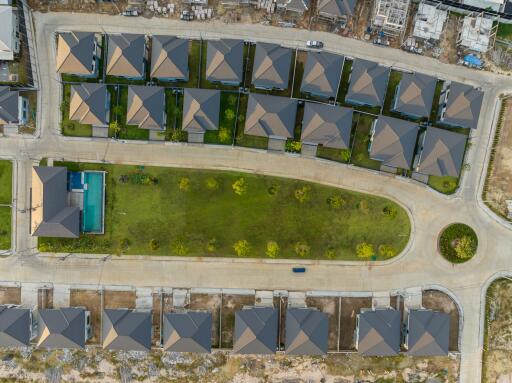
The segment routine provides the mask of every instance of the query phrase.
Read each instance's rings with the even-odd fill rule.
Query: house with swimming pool
[[[49,167],[35,166],[32,170],[32,179],[30,193],[30,227],[32,236],[75,238],[79,237],[80,233],[103,234],[104,228],[105,180],[105,172],[99,171],[85,171],[71,172],[65,167]]]

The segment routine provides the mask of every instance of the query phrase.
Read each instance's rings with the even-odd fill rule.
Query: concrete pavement
[[[512,237],[509,228],[493,218],[479,204],[479,196],[495,119],[497,95],[512,89],[511,78],[457,66],[446,65],[430,59],[329,34],[256,25],[229,25],[218,23],[184,23],[162,19],[138,19],[86,14],[35,14],[36,45],[40,74],[39,120],[40,134],[38,139],[4,138],[0,139],[0,154],[14,158],[18,166],[17,189],[17,255],[1,260],[0,280],[6,281],[121,285],[131,285],[139,287],[230,287],[260,289],[363,291],[395,290],[418,286],[441,286],[451,292],[461,304],[463,312],[461,382],[479,382],[482,338],[480,331],[482,287],[495,272],[511,270]],[[362,169],[322,160],[267,153],[250,149],[179,144],[142,144],[90,139],[69,139],[61,136],[59,127],[60,83],[55,71],[53,33],[59,30],[92,30],[114,32],[166,33],[189,37],[234,37],[265,41],[278,41],[290,46],[302,46],[307,39],[322,39],[330,51],[376,60],[386,64],[436,75],[442,78],[468,82],[486,91],[478,130],[473,133],[472,146],[466,158],[472,169],[464,174],[460,191],[454,198],[441,195],[409,179],[395,178]],[[71,160],[237,170],[301,179],[384,196],[394,199],[407,209],[412,217],[413,231],[409,247],[401,257],[385,264],[325,262],[310,262],[307,273],[301,276],[293,275],[290,270],[293,261],[277,262],[256,260],[210,259],[186,259],[166,257],[105,257],[90,255],[70,255],[63,261],[58,257],[43,255],[34,256],[36,241],[28,235],[30,168],[33,160],[43,157]],[[479,236],[478,254],[466,264],[453,266],[436,254],[436,242],[439,231],[448,224],[456,221],[470,224]]]

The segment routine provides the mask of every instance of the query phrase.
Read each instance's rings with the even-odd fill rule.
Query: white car
[[[308,40],[306,43],[307,47],[314,48],[323,48],[323,42],[319,41],[312,40]]]

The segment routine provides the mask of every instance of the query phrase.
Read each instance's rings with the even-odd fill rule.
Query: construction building
[[[493,19],[486,16],[482,13],[477,15],[464,17],[459,32],[457,43],[460,46],[476,52],[487,52],[493,45],[493,40],[497,30],[497,25],[493,29]]]
[[[414,21],[413,36],[421,39],[438,41],[444,28],[447,17],[447,11],[440,8],[441,4],[440,2],[435,5],[425,2],[420,2]]]
[[[406,27],[409,8],[410,0],[376,0],[373,11],[372,20],[372,27],[379,30],[388,35],[399,35],[403,33]]]

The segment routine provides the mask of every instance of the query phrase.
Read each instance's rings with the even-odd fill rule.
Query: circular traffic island
[[[461,223],[453,223],[443,229],[440,234],[438,241],[438,250],[445,259],[452,263],[463,263],[471,259],[476,253],[478,245],[478,239],[474,230],[468,225]]]

